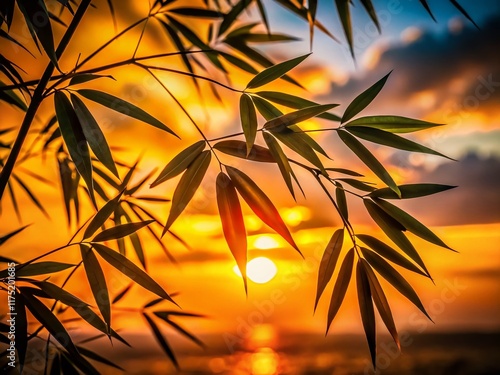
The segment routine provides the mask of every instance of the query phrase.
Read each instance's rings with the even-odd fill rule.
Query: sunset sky
[[[408,136],[458,161],[390,149],[365,142],[392,174],[398,184],[425,182],[455,185],[459,188],[430,197],[404,201],[399,205],[435,231],[457,254],[409,236],[420,252],[436,282],[405,273],[436,323],[427,322],[417,309],[385,282],[386,289],[398,329],[413,332],[500,331],[500,38],[500,2],[492,0],[460,2],[479,26],[478,30],[446,1],[430,1],[437,23],[426,13],[419,1],[408,1],[373,1],[379,10],[383,33],[378,36],[359,3],[353,12],[356,62],[351,58],[332,1],[319,1],[319,19],[341,40],[339,44],[316,30],[312,55],[290,74],[305,85],[307,92],[283,82],[271,83],[265,90],[281,90],[322,103],[341,103],[333,112],[340,115],[353,98],[393,69],[385,88],[363,114],[395,114],[447,125]],[[246,171],[276,204],[305,258],[301,258],[285,241],[260,222],[244,204],[250,258],[267,257],[275,263],[278,274],[264,285],[250,281],[247,298],[240,277],[233,271],[234,261],[223,237],[215,200],[215,179],[219,170],[214,163],[193,201],[172,227],[190,246],[191,251],[166,236],[165,243],[179,263],[171,264],[155,242],[145,244],[149,272],[168,292],[179,292],[176,301],[187,311],[200,312],[209,318],[183,322],[193,333],[215,335],[222,340],[240,338],[245,326],[270,325],[270,336],[282,332],[314,333],[322,341],[332,286],[328,286],[317,310],[313,316],[318,269],[324,247],[341,222],[319,188],[305,171],[296,169],[307,198],[299,196],[296,203],[288,193],[276,166],[225,158],[229,164]],[[200,138],[178,106],[142,71],[133,67],[110,71],[118,82],[99,80],[86,85],[120,96],[144,108],[177,131],[182,141],[98,106],[89,106],[102,127],[110,144],[116,147],[115,159],[131,163],[141,157],[137,182],[153,168],[160,170],[180,151]],[[43,163],[28,162],[24,165],[56,183],[52,186],[40,184],[36,192],[51,216],[49,221],[21,193],[22,223],[33,225],[2,247],[2,254],[21,261],[65,243],[76,228],[68,228],[54,159],[49,157]],[[238,95],[221,89],[224,105],[208,94],[199,100],[191,79],[164,73],[161,77],[211,139],[239,131]],[[309,53],[308,25],[268,0],[267,7],[272,31],[300,36],[303,41],[277,44],[262,48],[278,61]],[[62,61],[62,68],[70,70],[80,52],[86,56],[97,41],[105,41],[115,33],[107,11],[89,10],[104,26],[98,31],[85,19],[76,37]],[[314,136],[335,160],[328,165],[354,169],[377,181],[367,168],[332,133],[322,132]],[[345,302],[329,333],[362,333],[354,285],[350,286]],[[350,215],[357,232],[375,235],[388,241],[365,212],[362,203],[349,197]],[[89,67],[129,57],[131,44],[135,45],[140,29],[106,49]],[[152,23],[137,55],[153,54],[162,48],[163,33]],[[0,219],[0,235],[20,227],[10,202],[5,198]],[[117,312],[113,323],[127,332],[143,332],[145,327],[138,317]],[[120,29],[148,11],[133,1],[118,11]],[[2,106],[0,129],[18,125],[22,115],[17,109]],[[154,297],[135,286],[120,306],[141,305]],[[145,188],[143,194],[171,197],[178,178],[153,189]],[[108,284],[115,294],[129,282],[111,269]],[[21,65],[32,79],[41,73],[44,64],[35,64],[26,53],[26,63]],[[37,115],[37,128],[41,128],[51,116],[52,102],[50,98]],[[242,89],[251,78],[248,73],[231,74],[231,85]],[[75,294],[88,299],[89,291],[78,287],[84,280],[83,273],[69,284]],[[63,252],[64,261],[77,262],[80,256],[76,248]],[[169,205],[151,205],[162,220],[167,220]],[[332,124],[316,120],[303,123],[303,129],[315,129]],[[25,52],[10,50],[2,44],[2,53],[12,57]],[[82,212],[83,221],[92,214],[89,204]],[[259,19],[255,9],[244,18]],[[172,58],[174,68],[182,68],[181,62]]]

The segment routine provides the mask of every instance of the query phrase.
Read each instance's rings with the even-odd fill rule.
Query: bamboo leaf
[[[166,339],[163,335],[158,327],[151,317],[144,312],[143,315],[151,329],[157,341],[160,345],[164,352],[165,352],[176,368],[179,372],[180,368],[174,353],[171,348]]]
[[[124,188],[116,197],[108,201],[96,214],[89,224],[84,233],[83,238],[84,239],[91,237],[107,220],[114,211],[118,207],[119,203],[124,191]]]
[[[266,224],[273,229],[279,234],[293,247],[300,253],[300,251],[294,241],[288,229],[283,221],[274,205],[261,189],[245,174],[238,169],[227,166],[225,166],[231,180],[234,184],[239,193],[257,216]]]
[[[296,179],[295,175],[286,156],[276,140],[273,136],[266,132],[264,132],[263,135],[265,141],[279,168],[283,178],[293,198],[295,198],[291,176],[292,176]]]
[[[391,217],[374,203],[368,200],[364,200],[365,207],[370,215],[377,224],[396,245],[402,250],[416,263],[423,269],[430,279],[430,275],[423,261],[415,248],[405,235],[402,232],[402,225]]]
[[[107,331],[108,335],[111,325],[111,306],[108,289],[106,283],[105,276],[96,256],[92,250],[83,245],[80,245],[81,254],[86,275],[96,303],[107,325]]]
[[[251,151],[254,144],[257,132],[258,123],[257,122],[256,112],[251,98],[248,94],[242,94],[240,98],[240,116],[242,127],[246,141],[247,151],[247,157]]]
[[[261,115],[268,121],[269,121],[284,114],[269,102],[257,96],[255,96],[252,98],[256,108]]]
[[[354,249],[352,248],[346,255],[340,268],[339,272],[333,291],[331,299],[328,313],[328,317],[326,333],[328,333],[328,331],[332,322],[340,308],[344,299],[347,289],[351,279],[353,266],[354,262]]]
[[[113,362],[92,351],[81,346],[77,346],[78,350],[80,354],[95,361],[99,362],[122,371],[126,371],[124,369]]]
[[[349,105],[345,111],[342,117],[342,123],[347,122],[368,106],[378,94],[381,90],[385,84],[391,72],[385,76],[355,98]],[[347,0],[336,0],[342,2],[347,2]]]
[[[60,287],[50,282],[46,281],[40,282],[31,282],[37,286],[48,295],[52,298],[57,300],[69,306],[74,307],[84,306],[88,304],[72,294]]]
[[[440,156],[452,160],[451,158],[427,147],[392,133],[374,128],[357,126],[353,126],[345,129],[355,136],[378,144],[387,146],[402,150],[413,152],[430,154]]]
[[[358,126],[367,127],[378,129],[393,133],[408,133],[444,125],[435,123],[418,120],[400,116],[369,116],[365,117],[360,117],[344,125],[347,128]]]
[[[49,261],[44,261],[46,262],[41,262],[25,264],[20,264],[16,266],[16,277],[21,277],[36,276],[45,274],[49,274],[59,272],[75,266],[71,264]],[[0,279],[8,277],[8,270],[6,269],[1,271],[0,272]]]
[[[219,37],[227,31],[238,17],[244,9],[245,9],[253,2],[250,0],[240,0],[238,3],[231,7],[231,10],[225,15],[223,20],[219,28],[218,33]]]
[[[166,291],[146,273],[124,256],[101,244],[93,244],[94,248],[102,258],[112,266],[135,282],[158,296],[171,302],[175,303]]]
[[[434,194],[445,191],[451,189],[456,188],[456,186],[443,185],[437,184],[431,184],[424,183],[420,184],[414,184],[400,185],[398,186],[401,192],[401,199],[408,199],[422,197]],[[391,189],[387,188],[382,188],[371,192],[368,196],[373,197],[387,199],[400,199]]]
[[[185,16],[200,18],[218,19],[225,15],[220,12],[208,9],[192,7],[179,7],[177,8],[172,8],[168,10],[168,12],[180,15]]]
[[[375,190],[375,187],[369,184],[369,183],[354,179],[348,178],[340,178],[336,179],[336,180],[344,182],[353,187],[357,189],[362,191],[371,192]]]
[[[384,167],[367,148],[354,137],[348,133],[344,131],[338,131],[338,134],[341,139],[358,157],[364,164],[370,168],[374,174],[378,177],[399,196],[402,196],[397,185],[393,179]]]
[[[103,78],[109,78],[116,81],[111,75],[104,75],[85,73],[79,73],[72,77],[69,83],[70,86],[84,83],[98,79]]]
[[[342,24],[343,30],[347,40],[352,57],[355,58],[353,47],[352,25],[351,21],[350,8],[349,10],[350,0],[335,0],[337,11],[339,15]]]
[[[11,238],[19,233],[28,227],[30,225],[26,225],[22,227],[8,233],[4,235],[0,236],[0,246],[2,245]]]
[[[286,127],[297,124],[319,115],[337,106],[337,104],[332,104],[322,105],[318,104],[310,107],[303,108],[293,112],[282,115],[267,122],[263,127],[269,130],[275,129],[279,130]]]
[[[88,143],[95,155],[103,165],[117,177],[120,178],[110,150],[103,133],[96,121],[81,99],[71,93],[71,99],[77,116],[82,127],[83,132]]]
[[[375,198],[374,201],[388,214],[394,218],[402,224],[407,230],[429,242],[448,249],[453,250],[447,245],[436,235],[428,228],[419,221],[412,216],[407,213],[396,206],[384,200]]]
[[[165,167],[154,182],[149,186],[152,188],[178,175],[188,168],[191,163],[199,156],[204,149],[206,145],[206,141],[198,141],[185,149],[175,156]]]
[[[381,256],[388,260],[389,260],[398,265],[411,271],[427,277],[427,275],[411,262],[394,249],[388,245],[377,239],[368,235],[360,234],[355,236],[357,237],[367,245]],[[361,248],[363,254],[367,251]]]
[[[55,108],[61,134],[67,147],[72,160],[79,173],[84,179],[93,200],[95,202],[93,191],[92,164],[88,148],[87,141],[76,113],[66,95],[59,91],[54,94]]]
[[[418,296],[414,290],[411,286],[393,267],[377,254],[370,252],[371,255],[370,259],[367,259],[370,265],[395,288],[418,308],[432,321],[430,317],[427,313]]]
[[[76,91],[84,97],[88,99],[127,116],[134,118],[158,128],[178,137],[173,131],[157,119],[135,105],[109,94],[100,91],[88,89],[81,89]]]
[[[381,31],[380,25],[379,23],[376,12],[371,0],[361,0],[361,2],[364,7],[372,20],[376,26],[379,33],[380,35]]]
[[[170,213],[162,233],[162,237],[166,233],[177,218],[183,211],[194,195],[201,183],[209,166],[211,159],[211,151],[203,151],[191,164],[181,178],[174,192]]]
[[[247,278],[246,274],[247,256],[247,243],[246,232],[240,205],[236,190],[232,182],[227,175],[221,172],[217,177],[216,184],[216,192],[218,209],[222,224],[223,232],[227,243],[241,273],[244,283],[246,293],[247,291]]]
[[[240,158],[258,162],[269,162],[273,163],[275,160],[272,155],[269,149],[256,144],[253,145],[249,153],[247,154],[246,146],[246,142],[241,141],[237,140],[225,140],[217,143],[213,145],[213,148],[226,154]]]
[[[345,192],[342,185],[340,183],[336,183],[336,187],[335,191],[337,204],[339,208],[340,213],[346,221],[347,219],[348,221],[348,211],[347,200]]]
[[[276,64],[265,69],[259,73],[247,84],[246,89],[255,88],[262,86],[275,80],[281,77],[298,65],[307,58],[311,54],[307,54],[281,63]]]
[[[372,293],[368,279],[368,278],[360,260],[357,264],[356,271],[356,276],[358,300],[361,316],[366,338],[369,346],[373,367],[376,368],[376,328],[374,311],[372,299]]]
[[[317,288],[314,310],[316,310],[319,300],[325,288],[332,277],[342,248],[344,237],[344,228],[335,231],[332,236],[324,251],[319,268]]]
[[[128,236],[146,226],[154,222],[154,220],[148,220],[146,221],[138,222],[121,224],[108,229],[103,230],[103,231],[95,236],[92,240],[92,242],[102,242],[112,240],[114,240]]]
[[[300,97],[285,93],[270,91],[260,91],[255,93],[257,95],[265,99],[273,102],[287,107],[296,109],[300,109],[313,106],[317,106],[320,104]],[[320,113],[317,117],[336,122],[340,122],[340,118],[334,114],[326,113]]]

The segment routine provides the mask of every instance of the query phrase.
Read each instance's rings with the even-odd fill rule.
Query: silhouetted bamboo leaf
[[[162,298],[174,303],[175,303],[169,295],[163,288],[146,273],[125,257],[117,252],[101,244],[93,244],[94,248],[103,259],[122,273],[141,286]]]
[[[345,218],[343,219],[348,220],[348,211],[347,200],[345,192],[342,185],[340,183],[336,183],[336,187],[335,191],[337,204],[339,208],[341,215]]]
[[[30,225],[26,225],[22,227],[8,233],[4,235],[0,236],[0,246],[2,245],[11,238],[19,233],[28,227]]]
[[[77,346],[78,350],[80,354],[95,361],[99,362],[122,371],[126,371],[124,369],[119,366],[115,363],[107,359],[93,351],[88,349],[81,346]]]
[[[95,236],[92,240],[92,242],[102,242],[112,240],[114,240],[128,236],[155,221],[153,220],[148,220],[146,221],[138,222],[121,224],[108,229],[103,230],[103,231]]]
[[[84,305],[88,305],[88,304],[72,294],[60,287],[50,282],[46,281],[42,281],[40,282],[33,282],[31,283],[37,286],[48,295],[54,299],[58,300],[66,305],[74,307],[78,307]]]
[[[257,128],[258,124],[255,109],[251,97],[247,94],[242,94],[240,97],[240,116],[242,127],[244,134],[246,142],[247,148],[247,157],[251,151],[254,144],[257,132]]]
[[[84,239],[91,237],[107,220],[110,216],[115,210],[118,206],[122,195],[124,191],[123,189],[116,197],[110,200],[98,211],[94,217],[90,222],[84,233],[83,238]]]
[[[418,296],[409,283],[388,263],[382,258],[376,254],[370,251],[371,256],[370,259],[367,259],[371,266],[394,287],[403,295],[409,300],[418,308],[432,321],[430,317],[427,313]]]
[[[226,166],[226,169],[231,179],[239,193],[257,216],[265,223],[273,229],[279,234],[293,247],[300,253],[300,251],[294,241],[288,229],[284,223],[277,210],[271,201],[259,187],[245,174],[238,169]]]
[[[85,73],[80,73],[82,74],[77,74],[71,78],[71,79],[69,83],[70,86],[84,83],[98,79],[103,78],[109,78],[116,81],[111,75],[104,75]]]
[[[436,235],[428,228],[412,216],[407,213],[396,206],[384,200],[375,198],[374,201],[388,214],[394,218],[404,226],[407,230],[429,242],[448,249],[453,250],[448,246]]]
[[[437,21],[432,12],[428,4],[427,0],[419,0],[420,2],[431,17],[436,23]]]
[[[108,289],[106,283],[105,277],[101,267],[97,258],[93,251],[82,244],[80,247],[84,267],[90,287],[97,305],[107,325],[107,331],[108,335],[111,325],[111,307]]]
[[[22,277],[35,276],[54,273],[62,271],[75,266],[74,265],[65,263],[49,261],[43,261],[41,262],[25,264],[20,264],[16,266],[16,277]],[[5,270],[0,271],[0,279],[8,277],[8,272],[6,268]]]
[[[27,106],[25,102],[12,90],[0,90],[0,100],[4,101],[9,104],[13,105],[17,107],[23,111],[27,111]],[[0,81],[0,88],[1,88],[6,85],[4,83]]]
[[[120,178],[114,162],[111,152],[107,143],[105,137],[96,121],[81,99],[71,93],[71,100],[80,123],[82,127],[83,132],[88,143],[95,155],[103,165],[117,177]]]
[[[361,2],[364,7],[372,20],[376,26],[379,33],[381,32],[380,25],[378,20],[376,11],[375,10],[371,0],[361,0]]]
[[[355,236],[357,237],[372,249],[384,258],[409,270],[427,277],[427,275],[411,262],[394,249],[388,245],[374,237],[367,235],[359,234]],[[363,247],[361,249],[364,255],[366,251]]]
[[[374,128],[357,126],[352,126],[345,129],[349,131],[349,132],[359,138],[361,138],[378,144],[387,146],[402,150],[413,152],[430,154],[440,156],[452,160],[451,158],[425,146],[386,131]]]
[[[325,288],[332,277],[342,248],[344,237],[344,228],[335,231],[332,236],[327,245],[323,254],[319,268],[317,288],[314,310],[316,310],[319,300]]]
[[[73,307],[74,311],[84,320],[99,331],[116,339],[130,347],[130,344],[126,341],[117,333],[111,328],[108,333],[108,328],[105,322],[91,309],[85,305],[83,306]]]
[[[385,76],[370,87],[355,98],[349,105],[345,111],[342,117],[342,123],[347,122],[369,105],[378,94],[381,90],[385,84],[391,72]],[[346,2],[349,0],[336,0],[339,2]]]
[[[180,368],[178,362],[170,346],[158,327],[151,317],[145,313],[143,315],[151,329],[153,334],[163,350],[165,352],[178,371]]]
[[[124,288],[112,299],[111,303],[114,304],[118,302],[124,298],[125,296],[130,290],[133,285],[133,283],[131,283]]]
[[[453,4],[469,21],[478,29],[480,28],[470,16],[466,10],[459,4],[457,0],[450,0],[451,4]]]
[[[81,89],[76,91],[84,97],[90,100],[130,117],[134,118],[158,128],[178,137],[173,131],[157,119],[135,105],[109,94],[100,91],[89,89]]]
[[[376,328],[374,311],[372,299],[372,293],[366,272],[363,267],[360,259],[357,264],[356,271],[356,279],[358,299],[359,307],[366,338],[369,346],[373,367],[376,368]]]
[[[166,233],[177,218],[183,211],[194,195],[201,183],[209,166],[211,159],[211,151],[203,151],[189,166],[181,178],[175,190],[173,195],[170,213],[162,233],[162,237]]]
[[[366,147],[354,137],[348,133],[344,131],[338,131],[338,134],[341,139],[358,157],[363,163],[369,167],[371,171],[393,190],[399,197],[401,194],[397,185],[393,179],[384,167]]]
[[[248,7],[252,2],[251,0],[240,0],[236,5],[232,6],[231,10],[225,15],[223,20],[219,28],[218,32],[218,36],[220,36],[226,32],[231,26],[238,17],[242,11]]]
[[[177,8],[172,8],[168,10],[168,12],[180,15],[185,16],[200,18],[218,19],[225,15],[220,12],[208,9],[193,7],[179,7]]]
[[[254,67],[244,60],[238,57],[225,52],[219,51],[218,53],[231,64],[237,67],[242,70],[254,75],[258,73],[258,72]]]
[[[253,78],[247,85],[246,89],[256,88],[262,86],[275,80],[281,77],[298,65],[307,58],[311,54],[307,54],[290,60],[279,63],[269,67],[262,71]]]
[[[414,184],[400,185],[398,186],[401,192],[401,199],[408,199],[422,197],[434,194],[445,191],[451,189],[456,188],[456,186],[443,185],[439,184],[431,184],[424,183],[420,184]],[[387,188],[382,188],[371,192],[368,196],[373,197],[387,199],[400,199],[391,189]]]
[[[241,209],[236,190],[232,182],[227,175],[221,172],[217,177],[216,184],[216,192],[219,215],[221,219],[224,236],[234,258],[241,273],[244,283],[246,293],[247,291],[247,278],[246,274],[247,256],[247,243],[246,232]]]
[[[320,104],[300,97],[285,93],[270,91],[260,91],[255,93],[257,95],[265,99],[273,102],[287,107],[296,109],[300,109],[308,107],[318,106]],[[316,117],[332,121],[339,122],[340,118],[334,114],[328,113],[321,113]]]
[[[344,259],[340,268],[339,272],[333,291],[330,303],[328,314],[327,327],[326,332],[327,334],[332,322],[340,308],[344,299],[347,289],[351,279],[353,266],[354,262],[354,248],[352,248],[346,255]]]
[[[246,146],[246,142],[241,141],[237,140],[225,140],[217,143],[213,145],[213,148],[226,154],[237,157],[253,161],[260,162],[269,162],[273,163],[275,161],[269,149],[256,144],[253,145],[249,153],[247,154]]]
[[[84,179],[93,200],[93,189],[92,166],[90,155],[88,148],[87,141],[76,113],[66,95],[58,90],[54,95],[56,113],[61,133],[72,160],[79,173]]]
[[[408,133],[427,129],[438,126],[442,126],[444,124],[433,123],[400,116],[368,116],[366,117],[361,117],[351,121],[344,126],[347,128],[358,126],[374,128],[393,133]]]

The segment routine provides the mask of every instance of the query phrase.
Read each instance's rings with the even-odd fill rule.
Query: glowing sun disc
[[[267,283],[275,277],[277,273],[277,267],[273,261],[265,257],[258,257],[251,260],[247,263],[247,275],[250,280],[256,283],[261,284]],[[240,271],[237,266],[234,266],[233,270],[237,275],[241,276]]]

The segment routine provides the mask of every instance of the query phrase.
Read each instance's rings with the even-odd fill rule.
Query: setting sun
[[[265,257],[258,257],[253,259],[247,263],[247,275],[250,280],[256,283],[261,284],[267,283],[275,277],[277,273],[277,267],[273,261]],[[235,264],[233,270],[237,275],[241,276],[241,272]]]

